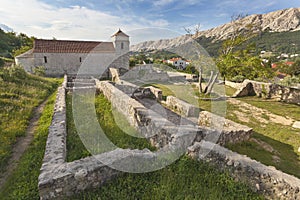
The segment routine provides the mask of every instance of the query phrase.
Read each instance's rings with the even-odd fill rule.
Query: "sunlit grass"
[[[32,75],[27,74],[23,69],[17,67],[13,68],[4,68],[0,69],[0,172],[3,171],[9,158],[11,154],[13,144],[16,142],[17,137],[24,136],[27,127],[30,119],[32,115],[33,109],[37,106],[48,96],[56,89],[58,84],[59,80],[40,77]]]

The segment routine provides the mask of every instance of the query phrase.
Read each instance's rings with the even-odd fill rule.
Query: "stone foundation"
[[[240,142],[249,140],[249,139],[253,133],[252,129],[247,126],[239,124],[230,120],[224,118],[209,112],[205,111],[201,111],[199,115],[198,122],[200,126],[209,127],[215,127],[221,131],[219,142],[219,144],[224,145],[230,143],[238,143]]]
[[[229,169],[233,176],[240,180],[245,180],[250,183],[254,190],[262,193],[268,197],[295,199],[299,198],[299,179],[281,172],[244,156],[240,155],[218,145],[214,145],[214,148],[210,148],[213,144],[202,140],[207,139],[215,132],[205,130],[193,124],[182,125],[179,127],[151,110],[148,109],[125,93],[124,93],[108,82],[95,80],[96,87],[109,99],[114,107],[126,117],[130,124],[146,137],[152,144],[158,148],[157,152],[166,149],[174,149],[178,148],[186,153],[187,148],[189,155],[197,159],[203,159],[199,153],[207,150],[207,157],[203,158],[214,163],[221,169]],[[146,153],[149,158],[153,158],[156,152],[151,152],[147,149],[142,150],[116,149],[112,151],[70,162],[66,162],[66,107],[65,96],[67,83],[66,76],[63,86],[58,89],[53,118],[49,131],[45,154],[38,183],[40,199],[62,199],[88,189],[100,187],[108,181],[123,173],[103,164],[108,163],[113,166],[114,162],[125,165],[132,161],[132,154]],[[224,144],[230,140],[231,134],[222,134],[219,143]],[[231,126],[236,125],[230,122]]]
[[[166,102],[166,106],[170,108],[181,115],[185,117],[198,117],[199,115],[200,109],[182,100],[177,98],[178,97],[171,96],[167,96]]]
[[[288,174],[282,172],[273,167],[264,165],[259,162],[255,161],[244,155],[238,154],[216,144],[204,141],[197,142],[192,146],[188,148],[188,154],[192,157],[196,159],[201,160],[212,163],[215,166],[222,171],[227,171],[237,180],[241,182],[247,183],[252,189],[252,190],[264,195],[267,199],[283,199],[290,200],[295,199],[300,199],[300,179]],[[203,157],[203,152],[206,154]]]

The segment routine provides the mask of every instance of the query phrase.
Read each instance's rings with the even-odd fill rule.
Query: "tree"
[[[5,63],[3,59],[1,57],[0,59],[0,67],[3,67]]]
[[[227,79],[234,80],[236,76],[245,78],[243,79],[269,78],[273,76],[271,68],[263,64],[259,57],[255,55],[256,45],[253,43],[247,44],[244,48],[239,48],[243,45],[248,41],[259,33],[262,29],[258,25],[250,23],[245,25],[241,19],[245,16],[242,15],[232,16],[232,32],[228,39],[224,41],[220,50],[219,57],[215,60],[218,67],[222,77]]]

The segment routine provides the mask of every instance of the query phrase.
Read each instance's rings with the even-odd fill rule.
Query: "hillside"
[[[13,146],[19,136],[24,136],[27,126],[32,115],[33,109],[37,106],[56,90],[58,82],[54,79],[45,78],[27,74],[23,69],[16,67],[12,68],[4,68],[0,69],[0,139],[1,143],[0,148],[0,176],[3,171],[11,155]]]
[[[293,8],[289,9],[281,10],[265,14],[257,14],[248,16],[242,19],[237,21],[237,23],[241,24],[240,31],[244,28],[244,26],[251,23],[260,26],[262,32],[261,36],[252,39],[258,43],[258,50],[274,51],[278,51],[286,53],[293,53],[294,49],[289,48],[291,43],[295,43],[299,50],[300,38],[300,8]],[[213,56],[216,56],[219,48],[223,40],[228,38],[228,37],[233,31],[231,22],[225,24],[205,31],[201,31],[196,35],[192,36]],[[134,51],[146,50],[147,51],[155,49],[165,49],[188,42],[192,38],[188,35],[184,35],[176,38],[164,40],[153,41],[149,41],[137,44],[131,46],[131,50]],[[276,42],[273,45],[272,42]]]
[[[3,31],[0,27],[0,57],[11,58],[13,58],[13,55],[15,51],[21,48],[28,47],[26,46],[32,47],[33,41],[33,37],[31,37],[31,38],[24,34],[23,33],[17,34],[13,32],[7,32]]]
[[[271,32],[265,31],[259,36],[254,37],[250,39],[248,43],[255,43],[256,45],[256,52],[258,53],[262,51],[270,51],[275,53],[276,54],[285,53],[290,54],[299,53],[300,49],[300,31],[284,32]],[[202,36],[196,39],[202,47],[204,47],[209,54],[214,57],[216,57],[221,46],[223,41],[221,40],[215,40],[211,38],[207,38],[204,36]]]

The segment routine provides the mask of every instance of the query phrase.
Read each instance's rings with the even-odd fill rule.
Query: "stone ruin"
[[[41,199],[60,199],[70,196],[87,189],[100,187],[108,181],[123,173],[109,167],[98,160],[102,160],[105,163],[125,163],[131,159],[132,152],[152,154],[155,154],[146,149],[142,150],[116,149],[112,151],[70,162],[66,162],[66,136],[67,132],[66,127],[66,107],[65,96],[67,90],[96,88],[103,93],[115,108],[127,118],[128,122],[147,138],[158,150],[175,145],[183,146],[187,154],[196,159],[212,163],[221,170],[226,170],[238,180],[246,181],[253,190],[265,195],[267,198],[276,199],[300,199],[300,179],[277,170],[273,167],[266,166],[246,156],[238,154],[227,149],[221,146],[231,142],[239,142],[248,139],[252,133],[251,129],[228,120],[225,120],[225,128],[220,133],[216,130],[211,130],[205,126],[210,122],[211,117],[218,117],[206,112],[200,112],[199,117],[195,117],[196,112],[194,107],[178,99],[173,98],[171,102],[176,102],[178,108],[185,117],[179,115],[170,110],[165,112],[167,116],[160,115],[160,110],[150,109],[153,101],[161,101],[162,92],[155,88],[150,88],[148,91],[152,92],[156,99],[136,98],[129,94],[129,91],[136,91],[125,86],[112,83],[108,81],[99,81],[95,79],[87,78],[78,79],[77,83],[67,82],[73,80],[66,77],[63,83],[58,90],[52,122],[49,131],[44,158],[40,173],[38,186]],[[209,139],[212,134],[220,134],[217,144],[213,143]],[[177,126],[178,120],[182,118],[182,132],[174,131]],[[192,144],[188,146],[184,145],[186,140],[191,138],[192,134]],[[162,119],[166,126],[161,125]]]
[[[225,82],[225,84],[232,87],[237,89],[236,93],[232,96],[234,97],[253,96],[263,97],[269,99],[273,99],[278,101],[282,101],[287,103],[291,103],[300,105],[300,88],[296,88],[283,86],[277,84],[260,82],[249,80],[244,80],[244,82],[242,83],[235,83],[228,81]]]

